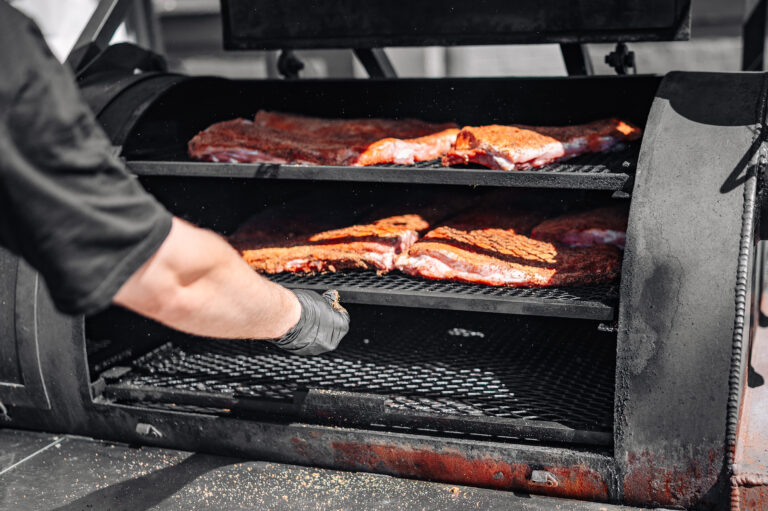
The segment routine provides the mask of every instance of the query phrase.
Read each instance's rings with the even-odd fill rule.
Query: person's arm
[[[301,307],[294,293],[260,276],[249,267],[229,244],[213,232],[198,228],[175,217],[171,231],[156,253],[125,282],[115,296],[115,303],[181,331],[201,336],[222,338],[276,339],[285,335],[300,319]]]

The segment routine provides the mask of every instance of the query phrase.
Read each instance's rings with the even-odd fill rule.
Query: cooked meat
[[[311,137],[300,132],[285,131],[262,125],[243,119],[235,119],[214,124],[194,137],[188,144],[189,153],[192,158],[206,161],[283,163],[341,165],[348,164],[370,144],[352,141],[326,140]]]
[[[532,229],[531,236],[535,239],[546,241],[563,243],[572,247],[584,247],[599,244],[613,244],[623,249],[626,239],[626,230],[628,218],[628,208],[624,206],[613,206],[575,213],[570,213],[544,221]]]
[[[605,245],[583,248],[572,248],[533,239],[525,235],[541,219],[535,214],[510,211],[502,215],[476,213],[464,215],[429,232],[396,261],[396,267],[407,274],[433,279],[462,281],[498,286],[515,286],[536,287],[581,285],[608,282],[618,277],[620,261],[619,250],[615,247]]]
[[[381,164],[412,164],[419,161],[427,161],[439,159],[447,153],[455,141],[459,131],[458,129],[449,129],[421,137],[409,139],[387,138],[377,141],[366,148],[352,164],[356,166],[367,166]]]
[[[416,138],[459,126],[453,123],[430,123],[414,119],[404,119],[400,120],[371,118],[361,119],[329,119],[261,110],[257,113],[254,119],[255,124],[285,131],[300,133],[321,139],[330,140],[352,140],[371,143],[389,137],[403,139]]]
[[[427,230],[430,224],[419,215],[400,215],[380,219],[369,223],[329,230],[316,230],[308,235],[310,222],[304,222],[303,228],[301,219],[286,224],[287,228],[279,229],[256,220],[247,223],[230,237],[230,241],[252,268],[263,273],[336,271],[343,269],[374,269],[385,272],[394,269],[394,260],[417,240],[419,231]]]
[[[494,169],[517,170],[540,167],[549,163],[589,152],[605,151],[619,144],[640,138],[641,130],[625,122],[615,119],[605,119],[586,124],[562,127],[505,126],[497,125],[463,128],[457,137],[454,147],[443,157],[443,165],[447,166],[460,164],[475,163]]]
[[[253,121],[238,119],[217,123],[196,135],[188,144],[189,155],[193,158],[206,161],[247,162],[335,165],[352,165],[373,143],[386,137],[395,137],[406,139],[428,135],[456,126],[452,124],[433,124],[415,120],[355,119],[351,120],[314,118],[295,115],[260,111]],[[415,145],[414,154],[421,154],[439,143],[424,141]]]

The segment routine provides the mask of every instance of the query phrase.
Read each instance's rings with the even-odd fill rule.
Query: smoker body
[[[740,415],[751,412],[740,405],[760,297],[761,258],[757,252],[764,161],[765,75],[757,74],[674,73],[658,77],[257,82],[235,81],[151,73],[122,87],[94,78],[83,86],[113,142],[146,187],[174,213],[221,232],[229,232],[262,201],[279,202],[312,189],[376,196],[438,185],[462,194],[476,186],[560,195],[563,202],[631,200],[628,236],[620,284],[578,294],[555,291],[482,293],[471,287],[440,288],[438,283],[421,282],[402,288],[382,287],[381,281],[284,279],[289,286],[315,288],[335,284],[350,303],[355,318],[348,343],[362,363],[374,356],[385,366],[441,361],[440,342],[418,334],[425,347],[420,360],[400,359],[399,337],[413,345],[420,319],[451,328],[459,317],[489,339],[472,354],[465,368],[446,350],[443,366],[456,369],[453,378],[466,382],[469,368],[490,368],[483,356],[502,360],[543,360],[522,366],[523,383],[508,384],[516,393],[542,397],[527,403],[551,414],[529,418],[450,410],[398,408],[391,403],[419,396],[364,383],[345,386],[298,384],[288,397],[244,394],[215,387],[126,382],[144,356],[156,361],[173,333],[115,309],[90,318],[63,316],[54,310],[43,283],[27,265],[6,253],[1,256],[0,399],[7,410],[5,426],[90,435],[115,440],[319,466],[366,471],[573,498],[647,506],[727,508],[743,479],[753,502],[765,494],[757,478],[735,479],[733,454]],[[574,170],[509,172],[449,169],[312,167],[191,163],[185,160],[184,142],[209,123],[254,112],[260,108],[334,117],[412,117],[465,124],[503,122],[562,125],[616,114],[646,127],[638,157],[598,163],[602,170],[589,173],[589,162]],[[605,372],[601,377],[545,362],[559,353]],[[579,412],[602,404],[588,396],[608,390],[609,414]],[[547,367],[566,382],[569,392],[548,381]],[[521,332],[491,343],[495,330]],[[510,355],[508,344],[532,347]],[[285,374],[309,369],[284,366]],[[240,366],[247,376],[262,370]],[[215,370],[199,383],[218,379]],[[342,365],[328,365],[331,378]]]

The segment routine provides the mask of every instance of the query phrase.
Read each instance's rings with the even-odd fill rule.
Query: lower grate
[[[444,314],[403,309],[399,315],[353,312],[353,329],[335,352],[315,357],[293,356],[257,341],[227,341],[184,338],[173,340],[133,362],[126,372],[108,385],[122,401],[147,398],[146,389],[154,389],[162,400],[210,407],[210,395],[234,397],[282,406],[281,413],[303,410],[305,416],[310,405],[323,409],[317,416],[331,417],[334,423],[360,422],[360,416],[372,424],[383,423],[475,433],[516,434],[529,438],[552,437],[590,443],[609,443],[613,416],[615,336],[597,331],[595,323],[569,320],[507,317],[494,315]],[[371,398],[378,398],[380,407],[368,417],[357,408],[370,410]],[[313,401],[306,399],[317,389],[331,389],[337,393],[318,392]],[[596,436],[573,434],[580,431],[602,433]]]

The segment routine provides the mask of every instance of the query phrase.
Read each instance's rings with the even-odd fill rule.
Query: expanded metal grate
[[[613,409],[615,353],[614,336],[596,330],[596,323],[568,320],[505,317],[439,313],[432,311],[412,311],[395,315],[353,314],[353,329],[335,352],[315,357],[291,355],[257,341],[174,340],[133,362],[131,370],[118,381],[121,386],[151,387],[244,396],[291,403],[297,391],[312,389],[331,389],[388,396],[387,406],[399,410],[411,410],[436,416],[475,416],[555,422],[576,429],[611,432]]]
[[[549,164],[542,167],[529,170],[552,173],[587,173],[591,174],[608,173],[633,173],[637,164],[637,147],[633,144],[628,147],[617,151],[602,153],[588,153],[562,161]],[[401,167],[441,169],[445,168],[439,159],[420,162],[409,165],[382,164],[374,167]],[[453,168],[473,168],[482,169],[486,168],[479,165],[470,164],[465,167],[459,166]]]
[[[501,287],[446,281],[438,281],[411,277],[398,272],[379,275],[374,272],[355,271],[304,275],[286,273],[268,276],[273,281],[292,288],[322,290],[334,288],[340,291],[343,300],[372,304],[380,304],[476,311],[531,314],[589,319],[612,319],[617,298],[617,288],[615,284],[554,288],[525,288]]]
[[[443,167],[438,159],[409,165],[386,164],[368,167],[308,165],[287,165],[263,163],[223,163],[193,162],[184,154],[165,155],[161,154],[133,155],[128,163],[129,168],[138,175],[151,176],[183,176],[276,179],[293,179],[319,181],[382,182],[484,186],[538,187],[547,188],[611,190],[630,191],[632,178],[637,164],[638,145],[634,144],[617,152],[585,154],[568,160],[525,171],[503,171],[490,169],[477,165]],[[149,161],[139,161],[145,158]]]

